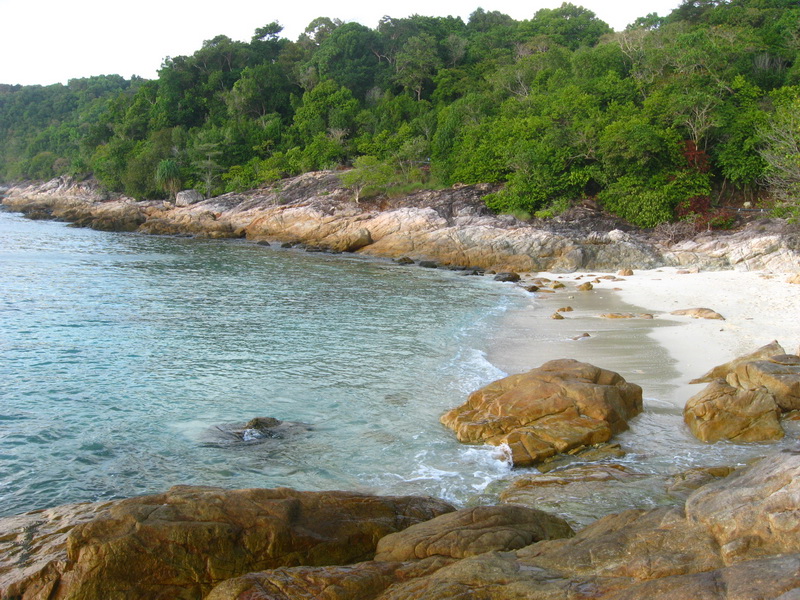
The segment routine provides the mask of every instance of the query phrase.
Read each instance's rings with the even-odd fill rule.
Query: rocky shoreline
[[[613,494],[614,485],[646,476],[607,459],[621,452],[608,438],[626,428],[625,420],[641,410],[641,390],[613,373],[574,361],[554,361],[530,373],[504,379],[474,393],[464,407],[443,418],[462,438],[506,445],[519,465],[562,457],[540,467],[542,473],[515,478],[496,506],[456,508],[438,499],[413,497],[379,497],[347,492],[299,492],[287,489],[241,490],[179,486],[164,493],[109,502],[68,505],[0,519],[0,598],[197,598],[242,600],[318,598],[363,600],[478,598],[491,599],[768,599],[800,599],[800,450],[788,448],[740,468],[700,468],[656,480],[661,506],[611,514],[585,526],[536,509],[542,495]],[[184,206],[104,196],[94,187],[62,179],[43,185],[10,188],[2,204],[33,218],[55,218],[98,229],[219,238],[246,238],[255,242],[298,244],[320,249],[502,271],[572,271],[669,266],[785,272],[800,272],[800,239],[776,220],[755,222],[739,232],[668,243],[610,221],[588,227],[579,223],[530,224],[488,214],[479,199],[487,190],[479,185],[418,194],[402,200],[356,206],[334,173],[309,173],[270,189],[198,201]],[[766,353],[780,357],[770,371],[800,368],[800,359],[779,349]],[[740,368],[732,385],[751,389]],[[798,383],[784,385],[792,399],[800,398]],[[707,404],[691,418],[708,419]]]
[[[336,171],[311,172],[282,181],[270,187],[201,200],[198,195],[179,196],[177,203],[136,200],[107,194],[91,184],[62,177],[43,184],[18,185],[7,188],[3,206],[35,218],[52,218],[102,230],[219,238],[244,238],[257,242],[295,244],[335,252],[356,252],[370,256],[434,261],[443,265],[481,268],[499,271],[540,271],[615,270],[619,268],[650,269],[663,266],[690,266],[702,269],[725,269],[797,272],[800,268],[800,232],[779,220],[761,219],[734,233],[708,233],[677,241],[668,236],[635,231],[620,222],[587,209],[577,209],[561,219],[528,223],[507,215],[492,215],[480,199],[492,189],[487,185],[458,186],[450,189],[418,192],[402,198],[356,203],[351,192],[343,188]]]

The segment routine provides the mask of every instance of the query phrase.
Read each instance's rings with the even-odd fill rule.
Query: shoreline
[[[540,273],[536,275],[564,283],[567,287],[552,294],[535,294],[526,308],[507,315],[501,327],[507,329],[512,340],[510,347],[494,339],[487,352],[490,362],[504,371],[512,373],[525,371],[553,358],[574,358],[617,371],[629,380],[642,385],[645,397],[682,411],[685,402],[702,388],[687,383],[717,365],[722,364],[776,340],[790,353],[798,352],[800,337],[800,285],[786,282],[791,273],[724,271],[685,272],[673,266],[635,272],[633,276],[602,279],[589,291],[576,291],[576,285],[607,275],[601,272],[564,274]],[[723,315],[725,320],[700,319],[670,314],[673,310],[707,307]],[[608,312],[652,314],[653,318],[608,319],[598,316]],[[566,305],[575,310],[561,313],[563,320],[552,320],[551,315]],[[574,340],[585,332],[592,337]]]

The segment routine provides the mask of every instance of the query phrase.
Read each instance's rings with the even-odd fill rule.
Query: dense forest
[[[529,20],[517,21],[499,12],[476,9],[467,20],[450,17],[383,18],[375,29],[324,17],[315,19],[295,42],[284,38],[277,22],[258,28],[249,43],[218,35],[191,55],[166,58],[155,80],[104,75],[48,86],[0,85],[0,180],[45,179],[60,175],[97,179],[104,187],[141,199],[167,197],[192,186],[208,196],[255,187],[309,170],[354,167],[342,174],[357,199],[379,190],[491,182],[505,184],[485,201],[496,211],[547,217],[587,198],[641,227],[677,218],[703,218],[708,225],[725,226],[729,218],[719,207],[736,202],[768,205],[784,215],[797,214],[800,182],[800,6],[796,0],[687,0],[666,18],[650,13],[617,33],[588,10],[572,4],[537,11]]]

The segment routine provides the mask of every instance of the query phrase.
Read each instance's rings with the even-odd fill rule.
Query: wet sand
[[[531,295],[526,307],[508,311],[497,335],[490,341],[486,358],[507,373],[522,372],[555,358],[574,358],[616,371],[643,387],[645,399],[654,404],[681,410],[688,398],[701,389],[687,383],[715,366],[752,351],[776,339],[789,352],[797,352],[800,341],[800,285],[787,283],[788,274],[724,271],[718,272],[680,273],[678,269],[666,268],[639,272],[615,281],[575,274],[564,275],[542,274],[536,275],[563,282],[566,287],[550,294],[538,292]],[[669,314],[675,309],[709,307],[724,316],[725,320],[709,320]],[[610,319],[599,317],[604,313],[648,313],[654,318]],[[564,320],[553,320],[551,314],[569,305],[574,311],[560,313]],[[578,291],[575,286],[587,281],[594,282],[592,291]],[[573,339],[587,332],[590,337]]]

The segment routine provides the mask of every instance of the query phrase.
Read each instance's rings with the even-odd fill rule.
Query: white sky
[[[405,0],[397,5],[369,0],[339,0],[335,2],[316,0],[273,2],[266,0],[141,0],[117,2],[106,0],[0,0],[0,83],[32,85],[65,82],[69,79],[104,74],[118,74],[129,79],[133,74],[153,79],[165,56],[191,55],[204,41],[222,33],[235,40],[249,41],[255,29],[275,20],[285,26],[282,36],[295,40],[313,18],[324,16],[359,22],[374,29],[382,16],[403,17],[415,14],[430,16],[460,16],[465,20],[480,5],[487,11],[498,10],[518,20],[531,18],[538,9],[559,7],[563,0],[475,0],[474,4],[463,0]],[[616,30],[620,30],[638,17],[654,11],[663,17],[680,4],[680,0],[572,0],[573,4],[587,7]]]

